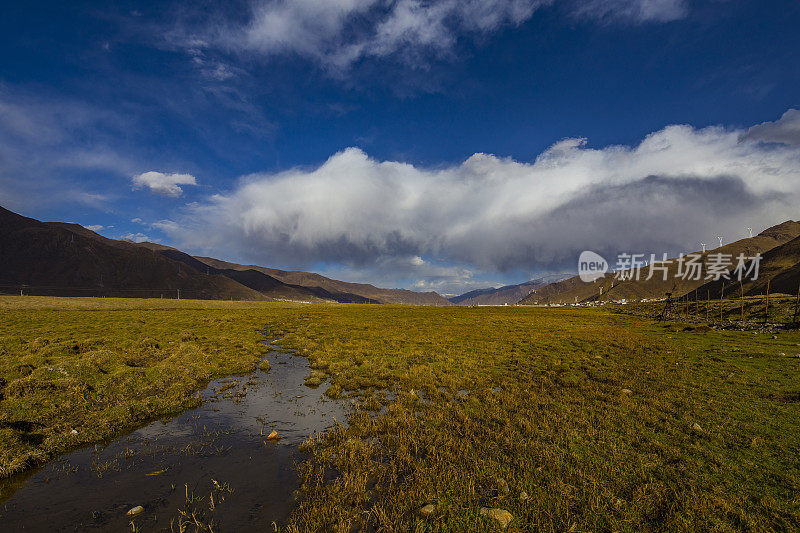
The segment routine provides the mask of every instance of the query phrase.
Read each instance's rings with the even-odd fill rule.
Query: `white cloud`
[[[85,225],[84,227],[94,232],[97,232],[102,230],[103,228],[104,230],[104,226],[100,225]]]
[[[789,109],[784,113],[780,119],[776,121],[766,122],[751,127],[745,135],[743,135],[743,139],[748,140],[779,143],[790,145],[800,145],[800,110],[794,109]]]
[[[335,154],[317,168],[246,176],[234,190],[185,209],[183,216],[163,224],[162,229],[185,247],[272,264],[307,266],[322,262],[425,279],[418,260],[481,272],[562,270],[573,265],[579,251],[590,248],[602,253],[690,251],[718,233],[728,241],[743,236],[745,227],[762,228],[800,215],[800,147],[785,145],[768,145],[742,138],[744,131],[713,127],[698,130],[686,125],[672,125],[646,136],[638,145],[589,148],[583,139],[566,139],[556,143],[530,163],[478,152],[462,163],[443,168],[427,169],[396,161],[377,161],[355,147]]]
[[[151,242],[150,237],[144,234],[139,232],[140,233],[130,233],[126,234],[121,237],[122,240],[127,240],[132,241],[137,243],[146,242]]]
[[[441,0],[430,2],[420,2],[416,0],[331,0],[324,2],[313,0],[296,0],[292,1],[263,1],[255,3],[250,20],[245,26],[221,31],[213,39],[219,44],[229,48],[255,51],[265,54],[290,52],[314,59],[333,68],[345,68],[365,57],[384,57],[401,52],[409,56],[425,53],[440,55],[450,50],[460,34],[484,34],[492,32],[503,26],[520,24],[526,20],[541,6],[550,4],[554,0]]]
[[[170,173],[165,173],[153,171],[149,171],[132,177],[132,181],[135,189],[146,187],[150,189],[151,193],[174,197],[182,196],[183,191],[179,185],[197,185],[196,178],[190,174]]]

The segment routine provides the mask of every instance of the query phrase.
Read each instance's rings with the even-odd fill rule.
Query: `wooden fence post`
[[[744,310],[743,289],[743,284],[741,280],[740,281],[740,298],[741,316],[741,320],[743,323],[745,319],[744,316]]]
[[[800,284],[798,287],[798,293],[796,301],[795,310],[794,312],[793,323],[796,323],[798,319],[798,311],[800,311]]]

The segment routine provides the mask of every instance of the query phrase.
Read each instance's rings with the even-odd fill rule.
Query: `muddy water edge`
[[[347,420],[344,405],[323,396],[324,386],[314,389],[303,385],[308,372],[307,359],[274,349],[265,358],[271,365],[269,372],[259,368],[252,374],[213,380],[200,394],[204,404],[167,421],[156,421],[107,444],[80,449],[60,457],[35,470],[0,481],[0,531],[179,530],[181,524],[191,529],[211,523],[214,531],[269,530],[284,523],[296,502],[299,479],[297,464],[302,458],[298,447],[306,438]],[[274,430],[281,437],[275,441],[266,438]]]

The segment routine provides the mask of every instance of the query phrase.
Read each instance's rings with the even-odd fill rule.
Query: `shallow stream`
[[[307,359],[273,350],[267,356],[272,370],[215,380],[201,394],[203,405],[167,421],[157,421],[104,445],[80,449],[62,456],[33,471],[0,481],[0,493],[14,494],[0,505],[0,531],[35,531],[132,530],[178,530],[181,521],[194,531],[195,525],[213,523],[213,531],[268,530],[285,522],[294,504],[299,483],[296,461],[302,460],[297,446],[308,437],[346,420],[343,404],[324,398],[325,385],[315,390],[302,385],[308,372]],[[266,439],[274,429],[281,438],[275,442]],[[143,510],[132,517],[126,513],[139,505]]]

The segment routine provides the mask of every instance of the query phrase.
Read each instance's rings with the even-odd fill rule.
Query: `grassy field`
[[[747,296],[743,298],[732,298],[703,300],[693,301],[692,296],[675,300],[668,314],[673,318],[692,321],[705,321],[710,323],[727,322],[749,322],[755,324],[792,324],[800,320],[800,297],[783,295],[771,295],[768,300],[764,295],[758,296]],[[623,307],[624,310],[652,315],[662,313],[665,306],[663,302],[652,302],[648,303],[632,303]]]
[[[0,297],[0,475],[5,476],[18,472],[78,445],[102,441],[154,418],[178,412],[197,403],[194,393],[213,377],[251,371],[263,352],[264,328],[269,322],[272,331],[279,335],[284,319],[298,314],[291,306],[274,307],[267,312],[263,303],[245,302],[206,302],[200,301],[30,297]]]
[[[193,392],[212,376],[253,369],[264,325],[286,336],[281,343],[307,357],[329,395],[357,400],[349,423],[303,445],[308,459],[300,465],[304,495],[289,530],[484,531],[498,521],[480,514],[481,507],[503,509],[513,517],[507,529],[558,531],[615,530],[800,530],[800,355],[800,334],[717,331],[698,324],[658,323],[642,318],[589,309],[489,308],[440,308],[338,305],[283,305],[250,303],[12,298],[0,298],[0,395],[0,453],[6,474],[83,442],[92,442],[193,403]]]

